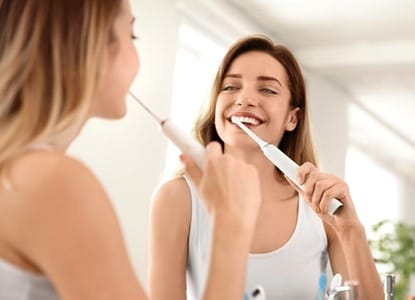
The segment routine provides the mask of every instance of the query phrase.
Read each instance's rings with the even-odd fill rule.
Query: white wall
[[[148,214],[151,195],[159,180],[165,161],[166,139],[160,133],[157,126],[149,116],[144,113],[142,109],[129,99],[128,104],[128,114],[123,120],[115,121],[91,120],[78,138],[70,148],[68,152],[86,162],[97,175],[106,188],[112,200],[122,225],[131,259],[142,283],[147,285],[148,235]],[[137,18],[135,32],[139,38],[137,45],[141,61],[141,68],[135,83],[132,88],[141,99],[157,112],[165,116],[169,114],[171,97],[173,72],[176,55],[179,18],[174,2],[169,0],[141,0],[132,2],[133,10]]]
[[[333,173],[340,177],[344,177],[345,169],[345,159],[348,141],[348,124],[347,109],[348,101],[347,96],[340,90],[335,87],[325,79],[317,75],[310,72],[305,72],[307,91],[307,95],[310,106],[311,121],[312,127],[312,132],[321,168],[327,172]]]
[[[415,195],[415,180],[406,176],[401,178],[400,183],[401,194],[399,198],[399,207],[398,211],[400,220],[415,227],[415,203],[414,199]]]

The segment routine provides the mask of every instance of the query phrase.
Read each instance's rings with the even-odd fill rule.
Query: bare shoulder
[[[48,192],[52,192],[55,184],[62,188],[66,185],[82,184],[84,185],[98,183],[92,172],[81,162],[76,159],[56,151],[38,151],[23,155],[14,161],[11,168],[11,177],[16,191],[23,192],[29,189],[33,192],[42,192],[42,188],[47,188]]]
[[[88,226],[85,222],[101,217],[113,219],[114,215],[112,207],[104,189],[92,172],[81,162],[62,153],[54,152],[37,151],[23,155],[13,162],[10,171],[12,186],[11,191],[2,191],[0,197],[6,199],[8,211],[13,218],[7,218],[8,222],[14,223],[16,230],[29,226],[33,230],[38,230],[43,233],[48,232],[51,224],[55,224],[55,229],[76,224]],[[20,232],[12,232],[14,236],[23,239],[13,241],[17,244],[22,246],[31,239],[27,236],[27,229]]]
[[[108,210],[110,201],[103,187],[97,178],[89,168],[77,159],[71,157],[58,152],[44,152],[40,153],[34,153],[32,157],[27,157],[27,161],[23,161],[17,163],[14,175],[16,178],[16,190],[22,197],[28,207],[33,211],[37,207],[41,206],[44,211],[53,210],[53,214],[60,215],[63,209],[56,210],[57,206],[65,208],[67,212],[72,209],[79,212],[90,210],[96,210],[96,214],[91,215],[98,215]]]
[[[149,255],[150,261],[149,265],[150,283],[150,298],[159,299],[186,299],[186,269],[188,253],[188,239],[190,230],[191,210],[191,199],[189,187],[183,177],[177,177],[162,184],[157,190],[152,200],[150,219],[150,237],[149,242],[150,248]]]
[[[181,223],[189,224],[191,216],[191,196],[189,186],[183,177],[177,177],[162,184],[157,190],[152,200],[151,209],[151,215],[154,222],[160,222],[156,220],[168,220]]]
[[[164,205],[172,207],[177,207],[184,208],[190,205],[191,197],[190,190],[188,185],[186,181],[183,177],[177,177],[168,181],[167,181],[160,185],[155,194],[153,201],[153,205]]]
[[[36,268],[47,275],[62,298],[69,299],[89,299],[96,298],[96,291],[101,290],[103,295],[108,295],[107,299],[123,299],[138,298],[138,294],[142,294],[129,261],[121,230],[114,210],[104,189],[91,171],[83,164],[77,160],[58,152],[37,152],[26,154],[15,161],[11,167],[12,190],[0,192],[0,200],[8,201],[10,214],[6,219],[11,226],[2,239]]]

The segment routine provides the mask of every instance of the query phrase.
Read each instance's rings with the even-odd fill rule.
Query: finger
[[[312,169],[307,175],[305,180],[302,185],[304,193],[304,199],[311,204],[312,204],[312,196],[314,192],[315,184],[318,178],[318,170],[316,169]]]
[[[338,188],[337,185],[333,185],[333,186],[324,191],[324,192],[322,195],[320,203],[320,209],[323,214],[327,214],[328,212],[328,206],[330,201],[335,198],[338,192]]]
[[[316,212],[319,213],[324,212],[325,207],[322,202],[324,193],[335,185],[336,183],[333,179],[327,178],[328,179],[317,180],[314,185],[314,188],[313,193],[311,198],[311,202]]]
[[[189,156],[183,154],[179,156],[181,161],[184,165],[186,174],[189,176],[193,183],[197,186],[199,186],[201,180],[202,174],[202,172],[197,165],[193,162]]]
[[[308,173],[307,177],[304,183],[303,184],[304,195],[307,200],[311,203],[312,201],[313,203],[312,198],[315,191],[315,186],[318,181],[328,179],[329,177],[326,173],[321,173],[318,169],[314,168],[310,173]]]
[[[219,165],[217,161],[221,159],[223,155],[222,152],[222,146],[217,142],[211,142],[207,145],[206,149],[205,156],[206,154],[205,165],[203,169],[205,172],[209,172],[212,168],[216,168]]]
[[[299,167],[297,171],[297,178],[298,182],[300,185],[304,184],[307,178],[309,173],[310,173],[317,168],[312,164],[310,162],[306,162]]]

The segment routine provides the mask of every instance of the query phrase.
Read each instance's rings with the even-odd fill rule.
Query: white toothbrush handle
[[[205,148],[190,135],[182,130],[172,122],[168,119],[162,122],[161,128],[164,134],[185,154],[191,157],[192,159],[201,170],[203,167],[205,155]]]
[[[334,215],[339,208],[343,206],[342,202],[335,198],[333,198],[329,201],[328,206],[328,212],[330,215]],[[303,187],[299,185],[295,182],[295,184],[303,190]]]
[[[295,162],[279,149],[274,145],[268,144],[262,147],[263,154],[288,177],[297,187],[303,191],[303,187],[297,183],[297,170],[299,166]],[[334,198],[329,201],[328,206],[328,214],[333,215],[343,204],[337,199]]]
[[[334,198],[330,200],[328,204],[328,212],[330,215],[334,215],[339,208],[343,206],[343,205],[338,199]]]

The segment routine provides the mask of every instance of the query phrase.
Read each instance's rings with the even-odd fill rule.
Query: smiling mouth
[[[254,117],[242,116],[232,116],[227,119],[227,120],[233,124],[232,120],[230,119],[235,118],[239,119],[238,120],[246,125],[251,126],[257,126],[263,123],[263,121]]]

